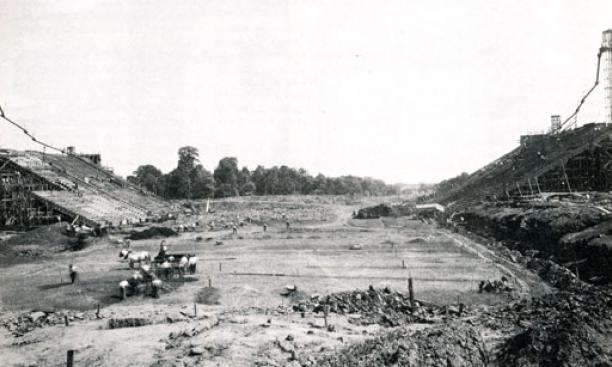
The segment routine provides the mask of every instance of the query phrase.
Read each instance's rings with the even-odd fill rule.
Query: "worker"
[[[290,223],[288,219],[286,222],[286,226],[287,232],[290,228]]]
[[[155,298],[158,298],[159,296],[159,290],[160,290],[162,286],[162,282],[161,280],[156,278],[152,280],[151,285],[152,296]]]
[[[119,283],[120,295],[122,300],[125,300],[127,296],[127,287],[129,286],[129,282],[126,280],[124,280]]]
[[[178,267],[179,269],[179,274],[182,276],[180,277],[184,276],[188,267],[189,261],[188,263],[188,258],[185,256],[184,256],[180,259]]]
[[[189,274],[193,275],[196,271],[197,262],[198,260],[197,256],[190,256],[188,260],[189,270]]]
[[[232,232],[233,234],[237,234],[237,227],[234,225],[232,225]]]
[[[167,247],[165,243],[167,241],[163,240],[162,240],[160,244],[160,247],[159,254],[156,256],[160,259],[164,259],[167,252]]]
[[[267,224],[264,223],[263,226],[263,232],[266,232],[267,230]]]
[[[160,265],[162,272],[162,277],[166,280],[168,280],[170,278],[172,269],[170,262],[166,261],[165,261]]]
[[[69,264],[69,274],[71,281],[71,282],[73,285],[78,278],[78,276],[77,268],[75,265],[71,264]]]

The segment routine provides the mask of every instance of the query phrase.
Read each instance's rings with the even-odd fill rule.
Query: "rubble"
[[[70,322],[77,320],[97,320],[95,312],[89,313],[74,311],[63,311],[59,312],[51,311],[32,310],[27,312],[16,314],[9,312],[2,312],[0,315],[0,326],[8,330],[13,336],[18,337],[22,336],[36,329],[56,325],[60,325],[65,323],[65,317]]]
[[[314,361],[304,355],[300,361],[302,366],[323,366],[327,367],[354,366],[451,366],[476,367],[487,365],[487,355],[482,338],[474,327],[463,327],[452,324],[438,326],[433,328],[414,332],[404,328],[397,329],[377,338],[369,339],[361,343],[352,345],[335,353],[320,356]]]
[[[395,327],[407,323],[431,323],[442,316],[447,314],[456,315],[465,314],[466,310],[464,305],[458,305],[455,313],[447,311],[446,307],[439,307],[416,300],[414,310],[411,308],[409,296],[405,294],[392,291],[388,288],[378,289],[371,287],[365,291],[354,291],[335,293],[323,297],[316,295],[293,306],[293,310],[297,312],[323,312],[326,305],[330,307],[328,312],[342,314],[360,314],[349,317],[349,322],[362,325],[378,324],[388,327]]]
[[[491,280],[481,281],[479,284],[479,294],[484,292],[489,293],[506,293],[513,292],[515,288],[510,285],[505,277],[503,277],[499,280]]]

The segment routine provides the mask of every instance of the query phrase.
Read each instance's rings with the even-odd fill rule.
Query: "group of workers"
[[[130,249],[130,239],[124,240],[124,246],[118,256],[128,260],[132,269],[138,264],[138,268],[129,279],[119,282],[120,295],[122,299],[126,299],[128,290],[136,291],[140,285],[144,284],[146,289],[150,287],[152,297],[158,298],[159,292],[163,284],[161,278],[167,281],[176,273],[181,277],[186,274],[195,275],[198,259],[196,255],[180,255],[180,258],[169,254],[165,239],[161,241],[159,251],[156,257],[152,260],[148,252],[144,251],[134,252]],[[71,263],[69,266],[69,274],[72,285],[78,281],[79,273],[76,265]],[[237,234],[238,228],[234,225],[232,228],[233,234]],[[286,219],[286,229],[290,230],[290,222]],[[267,223],[261,224],[265,233],[267,230]],[[153,273],[151,264],[158,264]]]

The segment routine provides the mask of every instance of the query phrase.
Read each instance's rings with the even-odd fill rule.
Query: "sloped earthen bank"
[[[575,205],[519,203],[512,205],[492,203],[483,203],[453,214],[451,221],[452,225],[460,226],[474,233],[503,242],[505,246],[513,250],[518,250],[524,254],[538,252],[537,257],[551,259],[568,267],[583,279],[598,283],[610,283],[612,278],[612,221],[606,210],[598,206]]]

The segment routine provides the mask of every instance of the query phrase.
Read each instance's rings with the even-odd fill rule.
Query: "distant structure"
[[[561,129],[561,119],[560,115],[552,115],[551,118],[551,122],[550,133],[554,135],[554,134],[558,133]]]
[[[439,193],[434,197],[437,202],[447,205],[463,205],[481,200],[504,200],[522,198],[539,197],[553,193],[568,193],[596,191],[612,191],[612,29],[607,29],[602,36],[602,44],[598,52],[596,76],[594,84],[580,100],[578,106],[570,116],[561,121],[560,115],[551,115],[550,133],[535,133],[520,136],[520,146],[468,176],[461,184],[448,191]],[[587,99],[600,84],[603,89],[604,101],[604,123],[587,123],[577,127],[577,115]]]
[[[604,95],[605,100],[604,104],[605,112],[605,123],[612,124],[612,29],[609,29],[603,32],[602,41],[602,45],[600,49],[602,74],[603,81]]]
[[[36,151],[21,151],[0,149],[0,228],[24,228],[63,221],[77,220],[86,225],[116,225],[139,222],[170,212],[170,205],[160,198],[140,188],[113,174],[111,170],[101,166],[101,154],[77,154],[74,147],[68,147],[65,154],[52,154]]]

